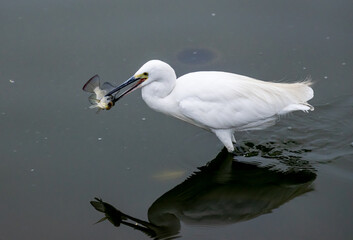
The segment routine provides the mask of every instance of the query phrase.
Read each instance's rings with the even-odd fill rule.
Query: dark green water
[[[0,239],[150,239],[146,234],[162,237],[178,236],[182,239],[348,239],[352,238],[353,200],[353,55],[352,2],[348,1],[263,1],[259,3],[248,1],[38,1],[8,1],[0,3],[0,207]],[[176,71],[179,76],[190,71],[205,70],[229,71],[264,80],[282,80],[290,82],[310,76],[314,79],[315,98],[310,102],[316,110],[308,114],[298,112],[285,117],[275,126],[262,131],[237,134],[239,145],[234,156],[221,152],[223,146],[213,135],[195,127],[152,111],[145,105],[138,91],[124,98],[112,110],[98,114],[88,108],[87,96],[81,89],[84,83],[97,72],[104,81],[120,83],[132,75],[145,61],[156,58],[168,62]],[[110,215],[121,220],[121,212],[128,216],[118,229],[108,222],[93,224],[105,215],[96,211],[89,202],[98,197],[120,211]],[[139,230],[134,230],[136,221],[140,221]]]

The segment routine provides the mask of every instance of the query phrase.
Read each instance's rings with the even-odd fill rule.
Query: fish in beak
[[[113,99],[114,101],[115,96],[118,92],[116,91],[114,95],[109,95],[109,97],[104,96],[109,92],[116,88],[115,86],[108,82],[106,82],[101,85],[100,83],[100,79],[98,75],[95,75],[87,81],[83,87],[83,90],[92,94],[89,97],[89,101],[91,104],[90,108],[98,108],[99,110],[103,109],[104,110],[108,110],[115,105]]]

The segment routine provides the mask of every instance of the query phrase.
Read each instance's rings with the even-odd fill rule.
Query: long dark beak
[[[114,103],[124,96],[131,92],[135,89],[145,80],[147,79],[143,78],[133,76],[127,80],[117,87],[115,88],[105,95],[106,96],[110,96],[116,92],[133,83],[137,81],[137,83],[127,90],[124,93],[117,97],[115,97],[113,101]]]
[[[141,78],[136,78],[133,76],[127,80],[117,87],[115,88],[105,95],[105,96],[109,96],[120,90],[125,87],[135,82]]]

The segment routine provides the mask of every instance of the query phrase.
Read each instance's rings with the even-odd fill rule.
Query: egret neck
[[[176,84],[176,75],[174,69],[167,64],[163,68],[151,69],[149,72],[149,78],[154,80],[150,82],[148,79],[145,83],[141,84],[141,91],[143,99],[149,107],[159,112],[163,112],[165,113],[170,112],[173,116],[172,111],[177,108],[171,108],[170,104],[171,104],[168,97],[172,92]],[[142,67],[136,74],[144,71]]]

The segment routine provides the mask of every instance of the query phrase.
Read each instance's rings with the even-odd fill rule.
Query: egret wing
[[[248,130],[261,129],[274,124],[276,119],[273,115],[277,114],[273,111],[268,112],[261,110],[260,104],[258,109],[252,108],[258,104],[239,98],[238,101],[229,101],[225,102],[217,101],[208,101],[204,99],[196,98],[187,98],[179,103],[181,113],[187,119],[183,119],[186,121],[201,127],[208,129],[227,129]]]
[[[293,93],[299,92],[295,88],[299,87],[305,90],[309,87],[304,84],[299,85],[291,84],[269,83],[243,76],[234,74],[219,72],[198,72],[185,75],[177,80],[178,82],[175,89],[175,94],[179,107],[178,117],[186,121],[201,127],[212,129],[224,129],[249,130],[262,129],[274,124],[277,119],[277,115],[281,114],[281,110],[294,103],[303,104],[309,96],[301,99]],[[293,109],[297,111],[302,109]]]

